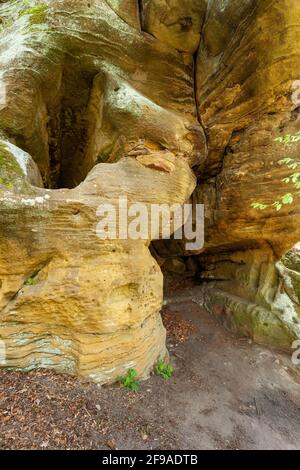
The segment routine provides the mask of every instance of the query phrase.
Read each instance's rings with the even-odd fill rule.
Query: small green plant
[[[119,378],[119,381],[122,387],[135,392],[139,390],[140,388],[140,384],[136,378],[138,374],[136,370],[132,368],[129,368],[126,375]]]
[[[154,371],[157,376],[161,376],[164,380],[168,380],[173,374],[173,368],[171,365],[167,364],[162,360],[160,360],[157,364],[154,369]]]
[[[30,286],[36,285],[38,283],[38,279],[36,275],[37,274],[34,274],[25,281],[25,285]]]

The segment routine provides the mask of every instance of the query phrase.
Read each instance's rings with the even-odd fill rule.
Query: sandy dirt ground
[[[136,393],[127,391],[115,385],[101,387],[72,377],[55,374],[48,371],[37,371],[26,374],[1,370],[0,375],[0,449],[186,449],[300,449],[300,377],[293,368],[290,357],[258,346],[243,338],[236,338],[191,299],[197,298],[197,288],[186,287],[173,295],[169,293],[164,314],[167,329],[171,363],[174,367],[174,376],[167,381],[155,376],[142,383],[140,391]]]

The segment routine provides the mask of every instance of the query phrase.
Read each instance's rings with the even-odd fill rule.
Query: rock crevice
[[[235,330],[251,336],[259,342],[288,350],[294,338],[299,338],[299,294],[297,250],[289,251],[299,241],[299,124],[297,90],[300,56],[298,33],[300,9],[298,0],[231,0],[226,2],[198,0],[90,0],[87,5],[80,0],[55,0],[22,2],[15,0],[1,3],[0,15],[3,20],[0,36],[0,84],[5,96],[0,108],[0,339],[5,342],[7,352],[6,367],[27,370],[37,367],[45,367],[86,377],[101,383],[114,380],[132,366],[143,376],[148,375],[157,359],[166,356],[165,334],[159,313],[162,304],[163,278],[159,265],[149,252],[152,233],[144,240],[102,240],[97,235],[97,211],[100,205],[110,204],[117,210],[120,197],[126,197],[129,203],[164,204],[204,203],[206,208],[205,247],[197,253],[186,252],[183,242],[155,242],[154,250],[162,265],[169,258],[185,258],[204,283],[205,306]],[[186,269],[179,259],[176,264]]]

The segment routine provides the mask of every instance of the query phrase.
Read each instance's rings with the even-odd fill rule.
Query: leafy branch
[[[280,211],[284,205],[291,205],[294,201],[295,193],[294,195],[290,192],[283,195],[278,200],[271,204],[267,204],[259,202],[253,202],[251,205],[252,208],[263,211],[268,208],[274,208],[278,211]],[[300,197],[300,171],[296,171],[289,176],[282,179],[282,182],[293,185],[293,189],[297,191],[296,196]],[[300,169],[300,161],[289,157],[286,157],[278,162],[280,166],[285,166],[289,169],[294,171]],[[274,141],[279,142],[285,144],[300,142],[300,130],[297,134],[293,135],[288,134],[284,136],[275,138]]]

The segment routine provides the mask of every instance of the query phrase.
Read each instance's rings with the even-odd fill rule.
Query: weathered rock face
[[[25,370],[41,366],[84,376],[102,383],[114,380],[130,366],[146,377],[159,357],[166,356],[165,335],[159,313],[162,300],[162,273],[148,250],[153,234],[146,240],[101,240],[96,236],[97,210],[100,204],[110,204],[117,209],[120,196],[128,198],[128,203],[185,203],[193,192],[193,200],[206,205],[206,243],[202,253],[194,253],[188,262],[192,271],[200,270],[207,309],[223,316],[229,325],[261,342],[288,349],[293,339],[300,337],[299,315],[298,262],[294,251],[281,259],[299,240],[299,117],[299,78],[300,50],[297,26],[300,20],[299,0],[196,1],[132,0],[55,0],[22,2],[15,0],[1,3],[0,14],[3,21],[0,39],[0,81],[6,100],[0,107],[0,339],[5,342],[7,355],[5,366]],[[186,255],[180,243],[158,243],[155,247],[160,257]],[[184,272],[184,262],[168,262],[172,268]]]

